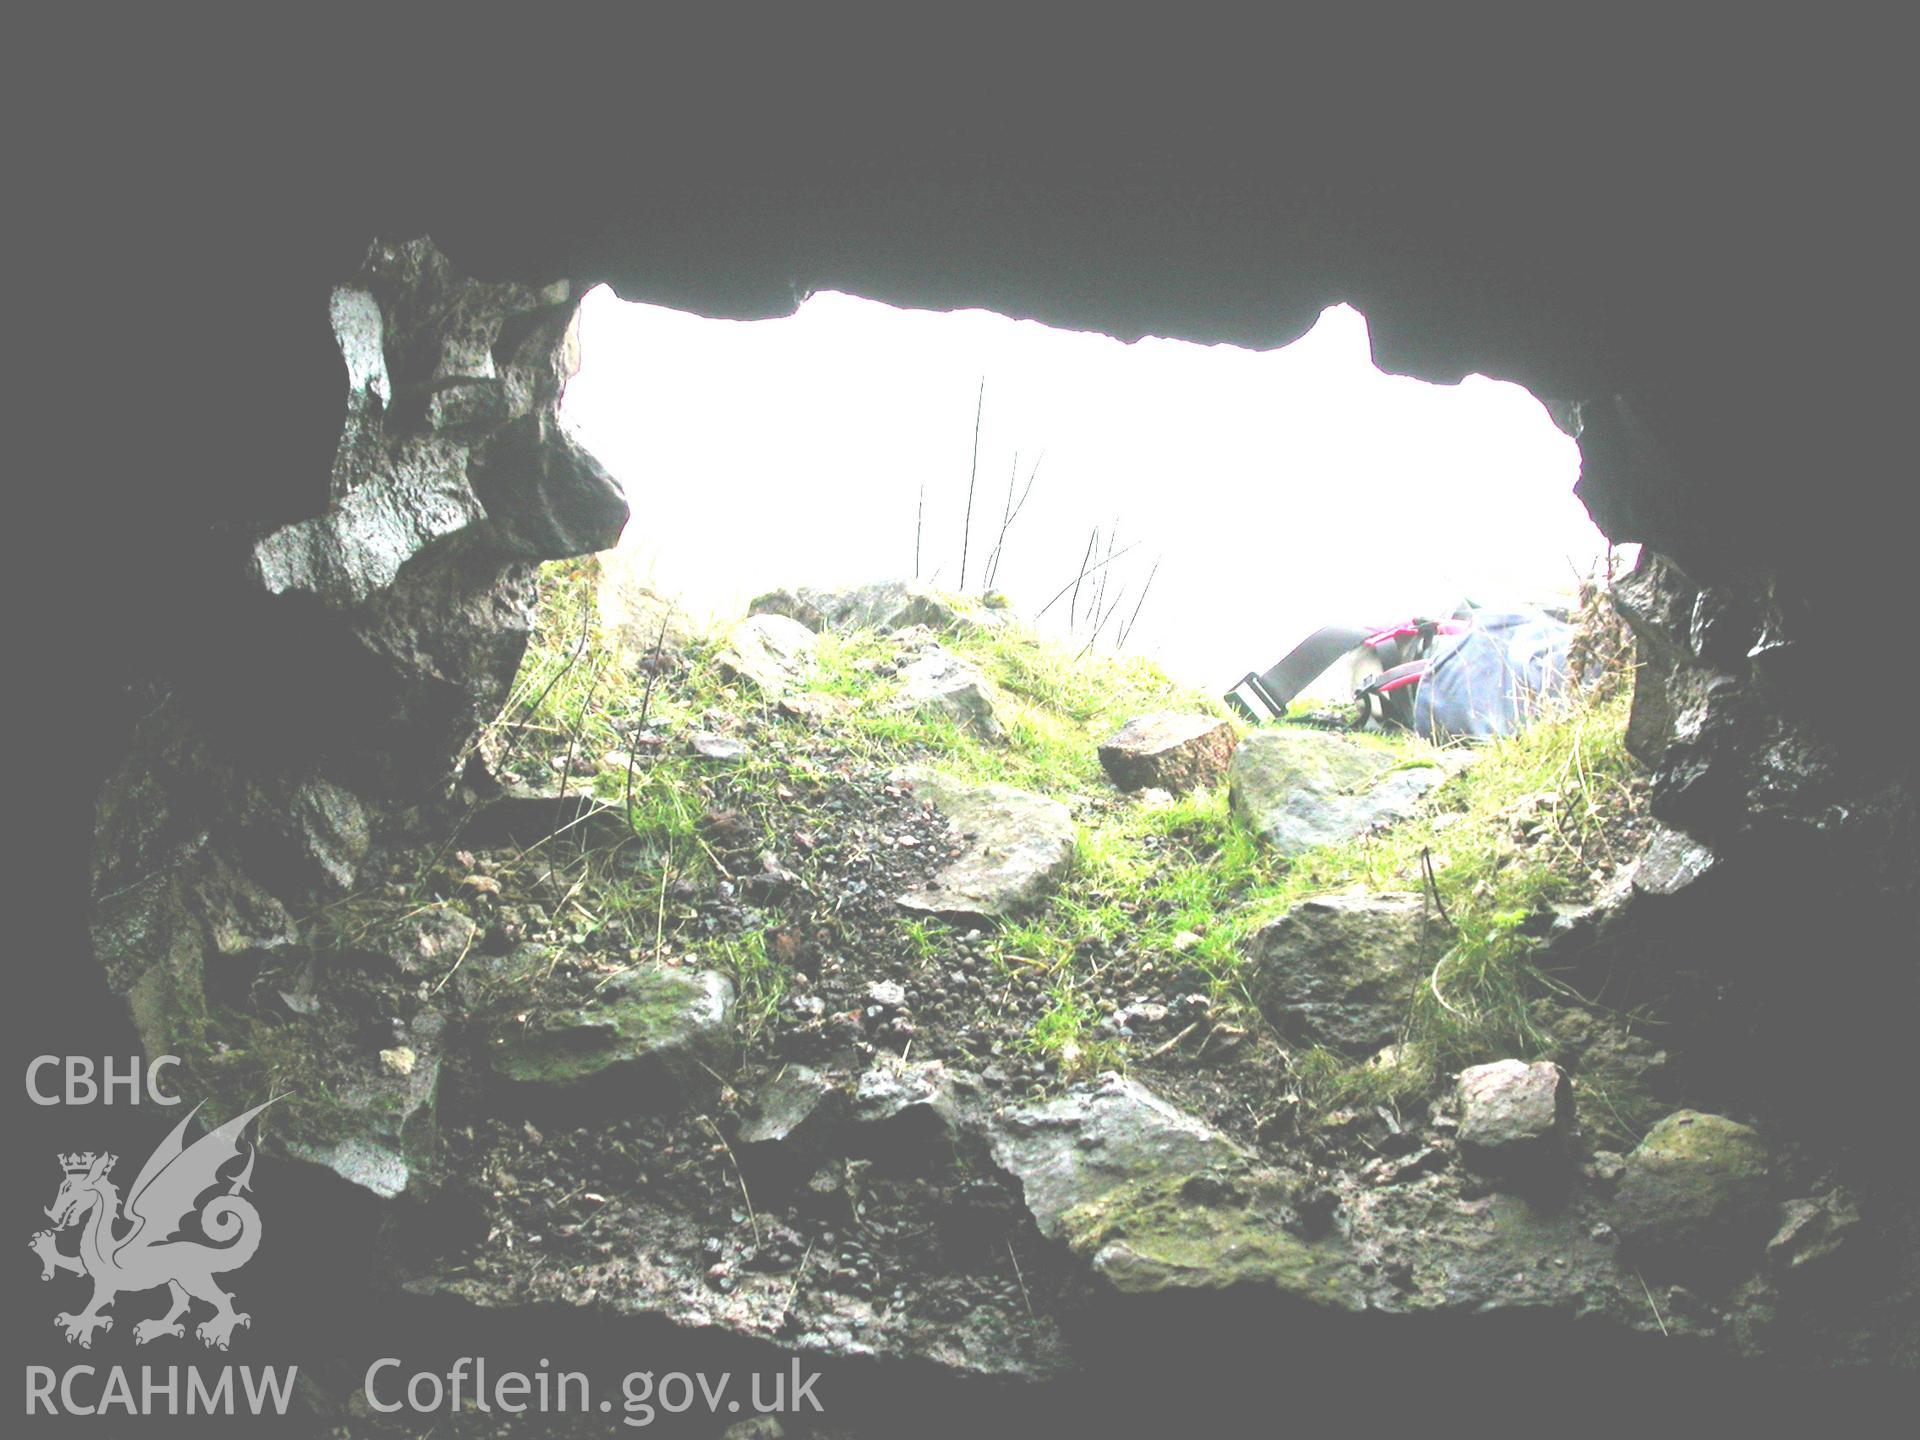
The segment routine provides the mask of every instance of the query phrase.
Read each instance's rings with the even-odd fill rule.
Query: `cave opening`
[[[980,310],[916,311],[831,291],[810,296],[789,317],[737,322],[620,300],[604,285],[581,302],[580,368],[567,387],[562,411],[627,490],[637,516],[602,565],[675,600],[701,625],[741,616],[755,597],[778,587],[842,588],[895,579],[987,596],[1059,642],[1146,657],[1183,682],[1218,693],[1325,624],[1383,625],[1464,606],[1570,608],[1580,583],[1609,567],[1630,567],[1634,546],[1615,556],[1575,495],[1579,447],[1523,387],[1475,375],[1445,386],[1384,374],[1374,365],[1365,317],[1335,304],[1296,342],[1270,350],[1147,337],[1129,343]],[[1312,692],[1343,701],[1333,677]]]

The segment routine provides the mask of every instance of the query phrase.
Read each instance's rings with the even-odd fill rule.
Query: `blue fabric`
[[[1418,687],[1414,711],[1415,730],[1432,740],[1515,734],[1565,691],[1571,626],[1536,612],[1480,612],[1474,614],[1472,628],[1461,635],[1442,637],[1435,643],[1430,667]]]

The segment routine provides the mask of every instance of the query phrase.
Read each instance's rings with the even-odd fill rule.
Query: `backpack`
[[[1570,625],[1537,611],[1464,610],[1445,620],[1417,618],[1383,629],[1332,626],[1316,631],[1268,671],[1249,673],[1225,697],[1230,706],[1249,719],[1284,718],[1292,699],[1344,657],[1359,657],[1372,672],[1355,688],[1351,727],[1377,726],[1410,729],[1434,741],[1513,734],[1537,717],[1544,702],[1564,692],[1572,630]]]

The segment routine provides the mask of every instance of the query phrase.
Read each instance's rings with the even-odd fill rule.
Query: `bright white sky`
[[[1107,600],[1127,616],[1155,558],[1161,565],[1126,649],[1153,656],[1179,677],[1216,690],[1270,664],[1321,623],[1386,624],[1416,612],[1566,591],[1606,548],[1572,491],[1579,452],[1524,388],[1474,377],[1452,388],[1383,375],[1372,366],[1364,317],[1336,306],[1298,343],[1268,353],[1150,338],[1131,345],[984,312],[909,312],[837,293],[815,294],[792,318],[730,323],[619,300],[603,287],[583,304],[582,363],[563,404],[588,444],[624,485],[635,510],[620,556],[699,616],[739,614],[752,595],[783,585],[857,583],[912,574],[917,496],[926,485],[921,574],[948,588],[957,584],[977,386],[986,379],[967,589],[978,592],[1017,450],[1021,476],[1045,452],[1032,497],[1010,536],[996,584],[1028,616],[1074,577],[1095,524],[1140,547],[1113,565]],[[1065,601],[1043,623],[1065,628]]]

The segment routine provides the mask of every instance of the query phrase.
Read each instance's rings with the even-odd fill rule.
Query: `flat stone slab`
[[[695,755],[705,759],[727,761],[743,759],[749,754],[749,747],[746,742],[734,737],[702,731],[690,733],[687,738],[689,747]]]
[[[611,822],[619,812],[594,796],[592,761],[576,759],[576,770],[568,776],[556,774],[549,780],[528,782],[511,776],[501,781],[498,792],[481,800],[459,832],[463,844],[481,847],[509,844],[528,847],[563,832],[575,837],[584,834],[589,827],[601,827]]]
[[[1177,794],[1216,784],[1224,775],[1238,742],[1230,722],[1212,715],[1157,712],[1132,719],[1100,745],[1098,755],[1103,768],[1116,787],[1126,792],[1154,788]]]
[[[958,782],[926,767],[910,767],[894,773],[894,781],[907,783],[966,837],[960,856],[935,876],[930,886],[896,897],[904,908],[925,913],[987,921],[1002,919],[1038,904],[1056,888],[1072,867],[1076,833],[1071,814],[1062,803],[1003,784]]]
[[[1274,726],[1252,733],[1235,750],[1228,771],[1231,807],[1270,848],[1289,859],[1317,846],[1357,838],[1377,826],[1409,818],[1419,799],[1465,762],[1442,750],[1410,757],[1354,738],[1292,726]]]
[[[996,1116],[988,1131],[993,1161],[1021,1182],[1025,1205],[1043,1236],[1061,1240],[1097,1275],[1123,1294],[1219,1290],[1261,1285],[1331,1308],[1358,1310],[1365,1303],[1347,1247],[1337,1239],[1315,1244],[1289,1231],[1286,1185],[1227,1137],[1132,1081],[1106,1075],[1097,1085]]]

